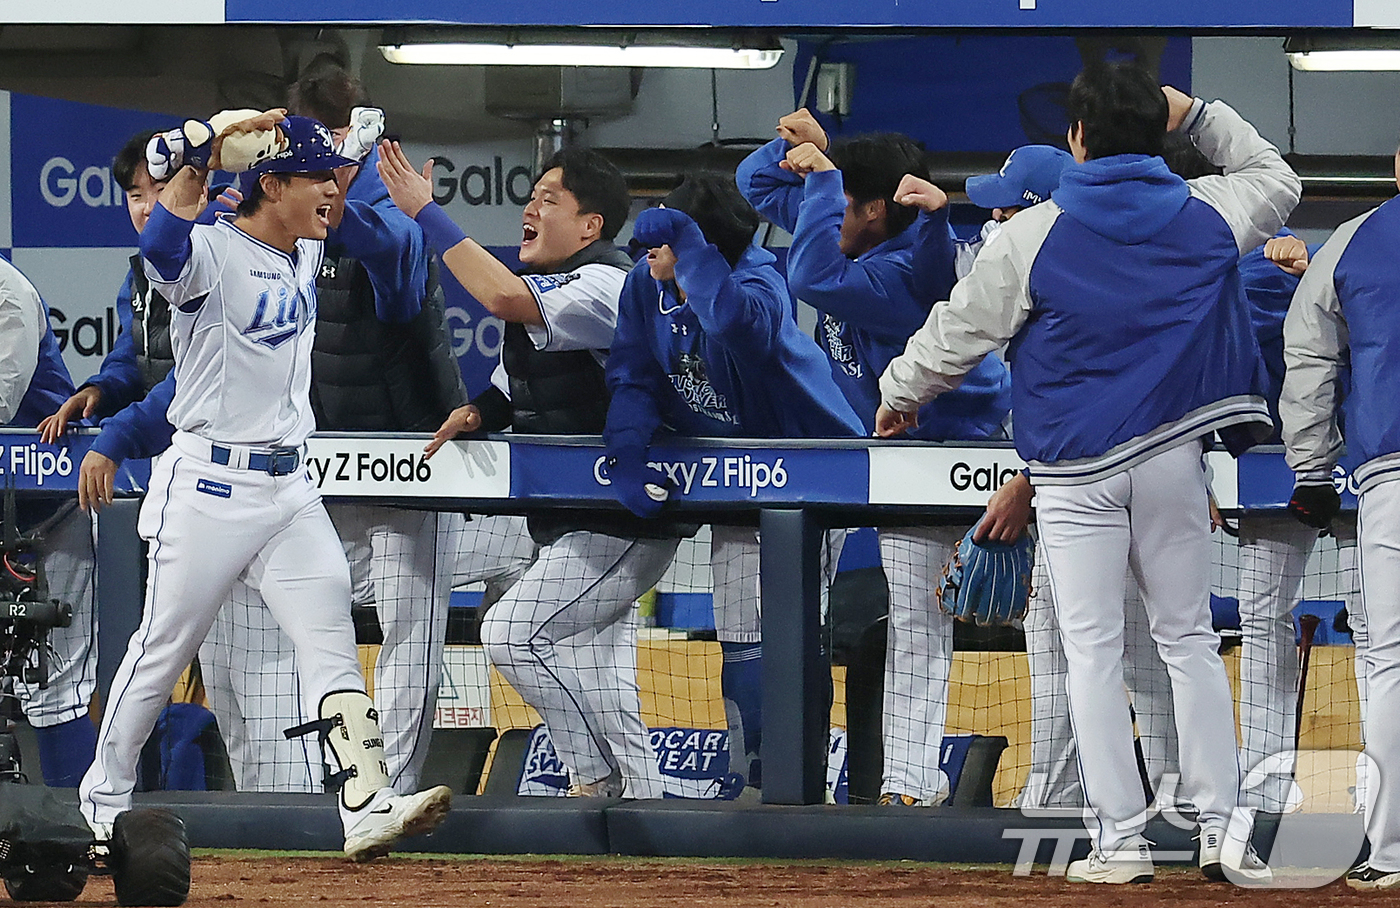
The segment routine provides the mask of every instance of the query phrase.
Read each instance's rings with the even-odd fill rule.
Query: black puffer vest
[[[543,352],[537,350],[524,325],[510,322],[505,328],[502,359],[509,381],[514,431],[527,433],[568,435],[602,433],[606,420],[609,398],[604,377],[604,368],[590,350]],[[548,268],[546,272],[522,271],[521,274],[536,273],[567,274],[587,264],[605,264],[629,272],[633,264],[628,256],[609,241],[598,240],[576,253],[560,265]]]
[[[436,431],[450,411],[467,402],[467,395],[447,331],[443,292],[438,282],[436,260],[430,259],[428,283],[420,312],[405,324],[385,323],[378,318],[372,285],[363,264],[349,256],[332,256],[328,249],[317,284],[317,324],[312,356],[312,403],[318,429],[346,431]]]
[[[132,320],[131,327],[137,362],[143,385],[143,391],[147,393],[173,370],[175,364],[170,334],[171,315],[169,303],[152,287],[145,273],[140,254],[130,258],[132,289]]]
[[[570,435],[600,435],[604,430],[610,396],[605,383],[605,370],[590,350],[539,352],[522,324],[509,324],[504,335],[502,360],[507,372],[511,391],[512,423],[515,433]],[[529,514],[527,525],[532,538],[541,545],[550,545],[568,532],[585,531],[626,539],[671,538],[694,535],[699,526],[670,521],[641,519],[625,512],[596,510],[558,511]],[[588,264],[601,263],[629,272],[633,264],[627,255],[607,241],[599,240],[544,273],[566,274]]]

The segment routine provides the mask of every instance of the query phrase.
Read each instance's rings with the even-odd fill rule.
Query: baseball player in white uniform
[[[447,333],[440,287],[419,227],[393,205],[377,173],[377,142],[384,129],[383,111],[368,107],[364,89],[336,60],[324,55],[310,63],[293,89],[292,110],[330,125],[339,152],[361,164],[338,172],[345,202],[334,211],[318,286],[319,330],[313,353],[312,403],[318,429],[337,431],[432,431],[467,397]],[[378,706],[391,785],[403,795],[414,791],[427,756],[441,674],[450,597],[464,536],[483,553],[467,569],[491,575],[489,548],[509,544],[493,537],[504,530],[528,540],[514,518],[480,518],[467,523],[461,514],[337,502],[327,506],[350,562],[354,605],[375,607],[383,637],[375,664],[374,696]],[[236,584],[232,608],[222,609],[200,653],[206,692],[227,745],[239,790],[307,791],[319,788],[316,747],[281,733],[301,711],[292,648],[252,588]]]
[[[1345,444],[1361,464],[1352,472],[1359,485],[1357,556],[1361,595],[1355,604],[1367,632],[1364,670],[1358,672],[1358,682],[1364,682],[1363,727],[1366,754],[1375,770],[1367,779],[1366,831],[1371,847],[1368,860],[1347,873],[1347,885],[1364,891],[1400,887],[1400,732],[1393,719],[1400,704],[1400,559],[1397,555],[1396,529],[1400,518],[1400,422],[1397,418],[1393,376],[1400,340],[1394,304],[1400,284],[1394,253],[1400,204],[1394,199],[1342,225],[1312,258],[1294,296],[1283,326],[1285,371],[1279,405],[1287,462],[1295,473],[1295,489],[1288,509],[1310,527],[1321,528],[1336,516],[1341,501],[1331,475],[1344,446],[1338,411],[1345,407]],[[1349,364],[1352,385],[1343,405],[1342,374]],[[1400,153],[1395,164],[1400,184]]]
[[[1255,346],[1236,271],[1238,257],[1275,234],[1300,196],[1302,184],[1272,146],[1230,108],[1155,86],[1149,74],[1130,64],[1101,64],[1083,71],[1071,88],[1069,145],[1079,165],[1066,171],[1052,201],[1019,214],[981,254],[972,270],[884,372],[877,430],[888,437],[908,428],[920,403],[947,390],[984,355],[1010,340],[1017,450],[1029,465],[1038,496],[1038,522],[1068,663],[1067,687],[1087,800],[1093,851],[1069,867],[1070,880],[1103,883],[1143,882],[1153,878],[1144,793],[1139,783],[1122,663],[1125,572],[1131,568],[1142,590],[1153,633],[1172,680],[1183,773],[1182,793],[1199,811],[1201,869],[1210,879],[1268,880],[1272,874],[1248,844],[1252,818],[1237,809],[1239,781],[1231,696],[1209,610],[1211,547],[1201,440],[1216,432],[1237,452],[1266,435],[1269,424]],[[1159,156],[1167,128],[1182,128],[1225,175],[1186,182],[1170,172]]]
[[[522,215],[521,273],[516,275],[470,238],[432,201],[430,181],[414,169],[397,145],[381,144],[381,174],[398,208],[413,215],[458,281],[493,314],[507,322],[500,366],[493,376],[493,386],[449,417],[428,449],[430,453],[462,431],[513,429],[515,433],[600,434],[609,405],[603,367],[617,321],[618,297],[632,261],[611,242],[626,219],[629,203],[625,181],[614,165],[592,151],[566,149],[548,162]],[[487,613],[481,631],[489,660],[542,717],[558,756],[571,773],[571,795],[661,798],[662,780],[641,713],[636,668],[636,599],[659,581],[687,529],[666,520],[646,520],[614,511],[532,513],[528,530],[541,547],[537,562]]]
[[[315,284],[332,206],[339,192],[332,169],[352,163],[334,152],[330,132],[318,122],[274,110],[230,127],[214,139],[208,164],[216,168],[225,136],[277,128],[281,148],[256,165],[238,215],[205,227],[193,224],[208,170],[185,166],[168,184],[140,242],[146,273],[172,305],[175,392],[167,413],[175,432],[172,447],[156,460],[138,527],[151,546],[148,591],[143,618],[114,679],[99,735],[96,760],[80,786],[80,809],[100,840],[109,839],[114,818],[130,806],[139,753],[177,677],[192,658],[232,585],[241,576],[257,587],[297,650],[304,710],[313,720],[341,786],[339,800],[347,856],[360,861],[383,855],[401,837],[429,830],[446,816],[451,792],[444,787],[402,797],[389,786],[377,713],[364,688],[349,611],[350,583],[344,554],[304,462],[304,441],[314,427],[308,394],[316,314]],[[109,500],[113,461],[91,453],[80,470],[88,500]]]

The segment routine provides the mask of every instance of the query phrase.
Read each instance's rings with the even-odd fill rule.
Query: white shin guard
[[[319,720],[287,731],[288,737],[318,730],[324,751],[332,758],[335,770],[326,780],[327,791],[339,787],[341,803],[346,810],[357,811],[369,804],[378,791],[389,786],[382,734],[373,700],[363,691],[341,690],[328,693],[322,698],[319,709]]]

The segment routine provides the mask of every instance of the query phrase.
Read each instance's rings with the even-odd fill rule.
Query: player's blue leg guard
[[[42,775],[47,786],[52,787],[76,788],[94,759],[98,731],[88,716],[81,716],[72,720],[52,726],[34,728],[37,740]]]
[[[762,733],[762,680],[761,643],[721,643],[723,658],[721,674],[721,690],[725,703],[727,721],[730,733],[731,771],[744,773],[750,786],[761,787],[761,770],[760,749]],[[738,743],[742,743],[745,762],[735,758]]]

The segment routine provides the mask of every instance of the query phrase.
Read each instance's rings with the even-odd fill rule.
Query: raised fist
[[[1283,236],[1270,238],[1265,244],[1263,251],[1265,258],[1273,262],[1283,271],[1296,276],[1302,275],[1307,269],[1310,259],[1306,244],[1301,238],[1294,236]]]
[[[907,173],[901,180],[893,199],[898,204],[915,207],[927,211],[937,211],[948,204],[948,195],[932,182]]]
[[[800,176],[805,176],[811,172],[835,170],[835,165],[813,143],[804,143],[789,150],[784,161],[780,162],[780,167]]]
[[[369,107],[357,107],[352,110],[348,130],[345,137],[335,149],[337,153],[347,158],[362,162],[384,134],[385,127],[384,114],[381,109]]]
[[[825,151],[829,144],[828,138],[822,126],[806,108],[802,108],[781,118],[776,128],[780,136],[794,146],[810,142],[820,151]]]

